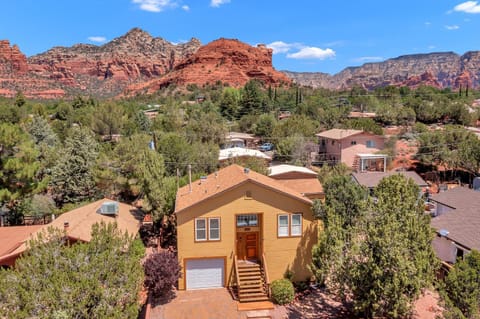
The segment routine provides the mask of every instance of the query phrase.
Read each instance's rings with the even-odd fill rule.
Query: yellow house
[[[309,267],[312,247],[317,241],[317,224],[312,212],[312,201],[297,191],[287,187],[273,179],[237,165],[232,165],[179,189],[177,194],[175,211],[177,219],[178,257],[183,269],[183,275],[179,282],[179,289],[196,289],[220,287],[233,287],[237,291],[240,301],[268,300],[268,284],[273,280],[283,278],[286,272],[291,272],[294,281],[310,280],[311,274]]]

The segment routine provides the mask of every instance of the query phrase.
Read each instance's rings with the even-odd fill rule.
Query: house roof
[[[436,194],[432,194],[431,199],[436,202],[457,209],[468,208],[472,207],[480,209],[480,192],[464,187],[456,187],[447,191]]]
[[[219,155],[219,161],[222,161],[237,157],[255,157],[267,160],[267,161],[271,161],[272,159],[271,157],[257,150],[249,149],[238,147],[234,147],[232,148],[228,148],[220,150]]]
[[[219,196],[228,191],[248,182],[254,183],[298,200],[308,204],[313,203],[309,199],[305,197],[299,192],[283,185],[277,181],[271,178],[251,170],[246,170],[239,165],[233,164],[214,173],[209,175],[179,189],[176,196],[175,213],[178,213],[186,209],[211,198]]]
[[[226,139],[229,140],[237,139],[246,140],[251,140],[255,139],[255,136],[252,135],[247,133],[235,132],[230,132],[226,135]]]
[[[361,185],[370,188],[376,187],[383,178],[386,177],[399,174],[404,176],[408,178],[412,178],[415,183],[420,187],[424,187],[428,186],[426,182],[414,171],[394,171],[390,172],[369,172],[353,173],[352,175],[355,180]]]
[[[437,231],[444,230],[448,231],[447,238],[469,249],[475,249],[480,251],[480,211],[478,208],[470,207],[470,208],[458,209],[455,212],[443,214],[431,220],[431,224]]]
[[[277,182],[302,194],[307,195],[305,196],[316,194],[322,194],[324,193],[322,185],[316,176],[315,178],[302,178],[280,179],[276,179]]]
[[[136,207],[123,203],[118,203],[118,213],[116,217],[99,214],[102,203],[113,201],[105,198],[104,199],[94,202],[65,213],[61,215],[49,224],[43,225],[33,232],[27,235],[23,240],[22,244],[12,251],[7,254],[0,257],[0,261],[6,258],[20,254],[27,250],[26,242],[36,236],[41,232],[51,227],[64,230],[64,224],[68,222],[67,236],[73,239],[87,242],[91,240],[91,229],[94,224],[103,222],[106,223],[116,222],[120,231],[126,232],[131,236],[136,235],[140,227],[139,215],[139,211]]]
[[[281,164],[282,165],[277,165],[269,167],[269,172],[268,176],[272,177],[277,175],[281,175],[287,173],[300,173],[310,175],[317,177],[318,174],[314,171],[305,167],[297,166],[293,165]]]
[[[0,256],[3,256],[9,254],[25,242],[25,241],[30,235],[38,230],[44,226],[42,225],[34,225],[30,226],[20,226],[0,227]]]
[[[355,135],[363,133],[363,131],[361,130],[347,129],[332,129],[319,133],[317,133],[316,136],[330,139],[339,140]]]

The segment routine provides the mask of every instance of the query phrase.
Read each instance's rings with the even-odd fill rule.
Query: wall
[[[347,165],[347,166],[352,167],[356,155],[363,153],[372,154],[376,153],[380,151],[384,148],[384,138],[373,134],[363,133],[365,134],[359,134],[342,139],[341,144],[341,161]],[[371,148],[367,148],[366,143],[370,140],[375,142],[375,147]],[[353,140],[357,144],[352,145]]]
[[[184,268],[184,258],[219,257],[226,257],[226,286],[231,285],[233,278],[232,268],[233,264],[233,258],[236,253],[236,215],[254,213],[261,214],[261,219],[259,249],[265,251],[270,281],[282,278],[286,270],[290,268],[294,273],[294,280],[307,280],[311,275],[307,267],[311,261],[311,252],[313,245],[317,243],[317,222],[314,220],[310,205],[297,200],[271,189],[266,188],[252,182],[248,182],[231,190],[209,199],[177,214],[178,250],[179,261]],[[194,242],[194,221],[195,217],[221,217],[221,241]],[[303,214],[302,224],[304,235],[300,237],[282,238],[277,238],[277,214],[298,212]],[[179,289],[185,289],[185,273],[179,281]],[[248,189],[251,193],[251,199],[246,199],[244,195]]]

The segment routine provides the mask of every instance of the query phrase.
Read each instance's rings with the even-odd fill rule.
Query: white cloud
[[[107,39],[105,37],[101,36],[91,36],[87,38],[89,39],[88,40],[92,42],[102,43],[106,42]]]
[[[428,48],[429,49],[431,50],[436,48],[436,46],[434,45],[429,45]]]
[[[176,7],[177,3],[171,0],[132,0],[132,3],[137,4],[139,4],[141,10],[152,12],[159,12],[163,11],[167,8]]]
[[[228,3],[230,3],[230,0],[211,0],[210,6],[215,7],[219,7],[221,5]]]
[[[363,63],[370,62],[374,62],[383,61],[384,59],[383,57],[375,56],[363,56],[365,57],[360,57],[353,60],[354,62]]]
[[[287,58],[298,59],[316,59],[323,60],[329,58],[335,57],[336,53],[331,48],[323,49],[315,47],[305,47],[301,49],[298,52],[294,53],[287,54]]]
[[[448,30],[458,30],[460,27],[457,25],[445,25],[445,28]]]
[[[183,9],[181,10],[188,11],[190,10],[190,7],[187,5],[183,5],[181,8]]]
[[[480,13],[480,6],[478,3],[478,1],[468,1],[464,2],[455,6],[453,10],[457,12],[461,12],[473,14],[477,14]]]
[[[431,26],[432,23],[427,21],[427,22],[424,23],[424,25],[428,27]]]
[[[283,53],[285,53],[291,50],[292,49],[299,48],[303,47],[299,44],[295,43],[286,43],[282,41],[275,41],[267,45],[267,47],[272,49],[274,54]]]

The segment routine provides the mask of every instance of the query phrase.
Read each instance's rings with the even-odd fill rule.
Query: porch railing
[[[269,297],[271,296],[270,291],[270,284],[268,272],[268,267],[266,261],[265,253],[262,253],[262,267],[264,272],[265,288],[268,298]]]

